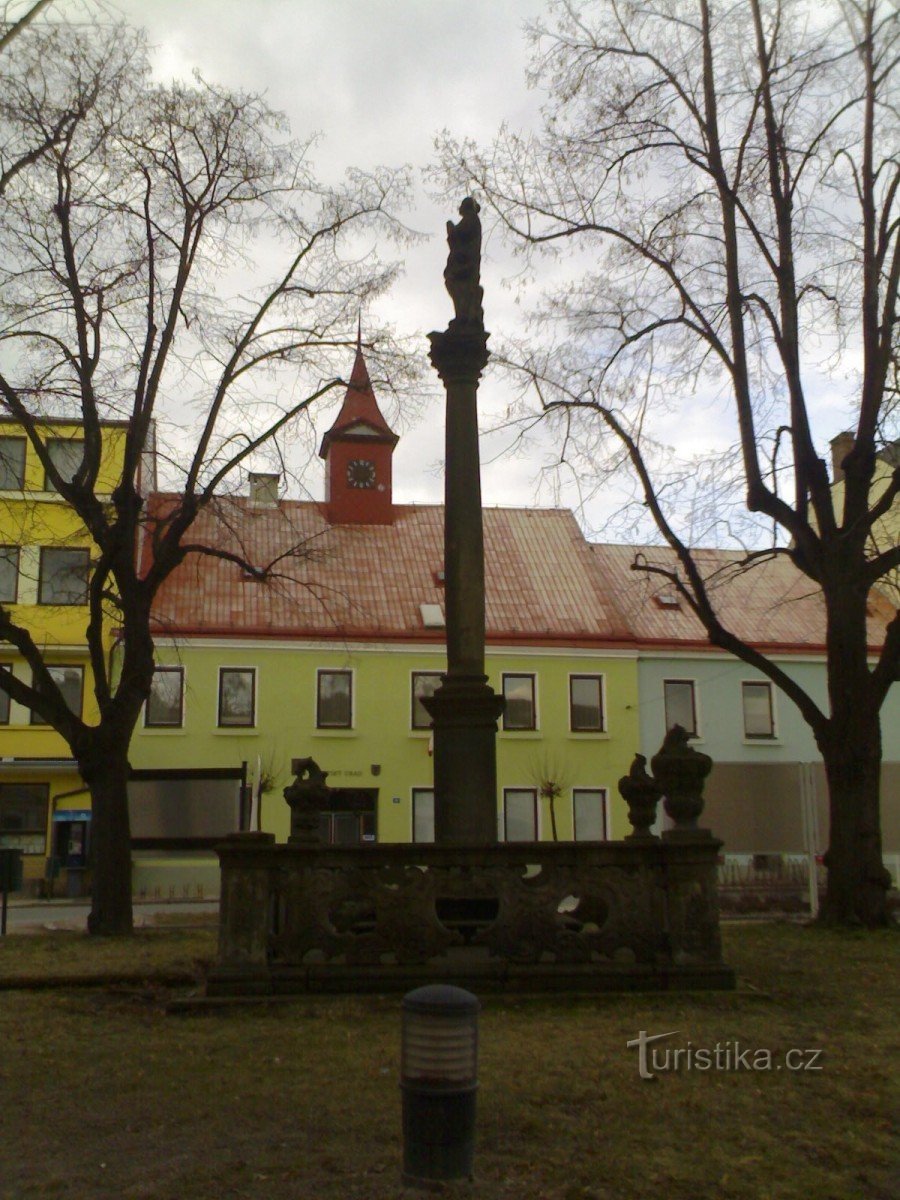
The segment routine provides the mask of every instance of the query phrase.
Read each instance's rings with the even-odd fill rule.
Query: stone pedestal
[[[441,845],[465,844],[492,845],[497,842],[497,789],[495,744],[498,719],[502,713],[504,702],[489,686],[484,675],[471,676],[445,675],[441,686],[432,697],[422,700],[433,721],[434,742],[435,842]]]

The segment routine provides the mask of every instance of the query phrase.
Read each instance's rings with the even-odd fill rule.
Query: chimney
[[[855,444],[855,439],[853,434],[849,432],[842,432],[834,437],[830,443],[832,455],[832,469],[833,483],[838,483],[844,479],[843,462],[853,449]]]
[[[258,507],[277,507],[280,479],[280,474],[274,473],[248,472],[249,498],[251,505]]]

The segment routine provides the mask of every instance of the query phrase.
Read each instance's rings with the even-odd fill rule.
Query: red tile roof
[[[821,591],[783,555],[757,561],[748,570],[739,570],[746,556],[738,551],[696,549],[691,552],[705,581],[712,604],[724,626],[744,641],[760,646],[823,650],[825,643],[825,609]],[[682,599],[679,608],[662,607],[655,598],[673,589],[663,577],[630,569],[638,555],[649,564],[672,569],[677,561],[670,547],[599,544],[591,547],[607,597],[615,602],[638,641],[667,645],[710,645],[704,627]],[[868,638],[870,646],[881,646],[886,626],[895,612],[891,605],[874,591],[869,598]]]
[[[228,550],[251,547],[253,565],[267,564],[284,555],[269,582],[252,581],[233,562],[192,554],[161,588],[153,608],[158,632],[253,636],[333,637],[443,641],[443,630],[425,629],[420,604],[444,604],[444,590],[434,577],[443,567],[443,508],[439,506],[395,506],[393,525],[329,525],[323,504],[288,500],[275,507],[254,507],[245,499],[234,499],[202,512],[191,530],[189,541]],[[489,508],[484,511],[487,635],[489,639],[581,645],[629,642],[629,633],[613,600],[606,598],[588,545],[571,511]],[[156,494],[149,503],[150,514],[165,507],[174,498]]]

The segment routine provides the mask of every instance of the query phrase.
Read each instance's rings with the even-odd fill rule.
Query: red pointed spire
[[[340,434],[351,434],[356,427],[363,427],[361,431],[368,440],[387,442],[393,447],[399,439],[386,422],[377,403],[362,350],[360,317],[355,359],[346,395],[341,409],[333,425],[324,435],[319,452],[319,456],[326,459],[331,442]]]

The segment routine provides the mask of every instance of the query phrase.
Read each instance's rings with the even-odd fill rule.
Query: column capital
[[[456,318],[450,322],[446,331],[429,333],[428,337],[431,344],[430,361],[446,386],[455,383],[477,384],[490,355],[487,349],[488,334],[480,323]]]

